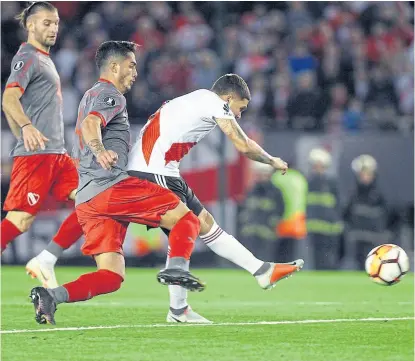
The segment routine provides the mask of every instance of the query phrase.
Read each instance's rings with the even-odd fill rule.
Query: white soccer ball
[[[409,263],[409,259],[405,251],[399,246],[392,244],[385,244],[373,248],[368,254],[365,263],[365,268],[367,273],[373,281],[379,284],[389,286],[393,285],[399,282],[404,275],[408,272],[410,267]]]

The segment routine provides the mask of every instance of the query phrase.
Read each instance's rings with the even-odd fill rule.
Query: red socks
[[[3,219],[3,221],[1,221],[1,236],[0,234],[1,242],[1,253],[5,250],[8,244],[9,243],[22,233],[14,224],[7,219]]]
[[[71,302],[84,301],[101,294],[105,294],[115,292],[120,288],[123,281],[123,278],[118,274],[108,270],[101,269],[95,272],[82,275],[77,280],[63,285],[64,288],[68,291],[69,299],[67,302]]]
[[[185,216],[181,218],[171,230],[169,236],[169,243],[170,249],[169,256],[170,258],[177,257],[183,257],[187,260],[189,260],[192,253],[194,247],[194,243],[200,231],[200,222],[197,216],[193,212],[189,211]]]
[[[53,239],[54,242],[64,249],[66,249],[73,245],[83,234],[82,228],[79,223],[77,217],[76,213],[74,210],[63,222],[60,227]]]

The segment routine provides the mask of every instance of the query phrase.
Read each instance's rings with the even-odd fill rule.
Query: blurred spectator
[[[253,188],[250,190],[241,206],[239,216],[240,231],[239,238],[241,242],[255,254],[255,256],[261,259],[270,259],[275,252],[277,236],[276,231],[276,227],[283,214],[284,203],[280,191],[272,184],[271,180],[274,170],[271,166],[253,161],[251,165],[255,178]]]
[[[211,28],[205,21],[200,13],[196,11],[190,11],[187,18],[187,23],[181,26],[177,31],[175,35],[175,43],[179,49],[187,51],[193,51],[191,50],[201,49],[208,46],[213,37],[213,32]]]
[[[367,106],[368,120],[380,127],[386,129],[390,127],[394,127],[393,123],[396,116],[396,112],[398,107],[398,101],[393,84],[389,77],[386,69],[380,66],[376,66],[372,71],[369,89],[366,101],[367,101]]]
[[[295,169],[292,161],[289,161],[290,167],[284,175],[278,171],[274,173],[271,180],[273,184],[282,195],[284,207],[284,212],[277,226],[278,243],[274,257],[274,259],[284,262],[288,262],[294,258],[294,253],[298,242],[304,240],[307,235],[306,222],[307,193],[308,189],[307,181],[304,175],[299,171]]]
[[[314,58],[308,51],[307,47],[302,44],[297,44],[294,49],[293,55],[289,56],[289,61],[291,72],[295,75],[302,72],[307,71],[315,71],[317,63]]]
[[[163,100],[156,94],[149,90],[147,83],[143,81],[140,81],[135,84],[130,93],[126,95],[128,100],[131,99],[129,103],[129,115],[133,123],[141,124],[145,124],[152,113],[153,114],[162,104]]]
[[[206,89],[210,89],[213,84],[218,78],[220,75],[219,63],[219,59],[213,51],[209,50],[202,50],[197,54],[195,58],[194,63],[192,74],[192,85],[193,89],[198,89],[202,88]]]
[[[144,52],[146,50],[149,48],[149,43],[154,44],[155,47],[159,48],[163,46],[164,42],[164,35],[158,29],[157,31],[156,25],[154,21],[151,17],[147,16],[142,16],[137,22],[136,27],[136,31],[132,35],[130,40],[135,42],[140,45]]]
[[[327,170],[331,164],[331,155],[325,149],[319,148],[313,148],[309,155],[309,162],[311,169],[311,174],[308,179],[307,212],[307,229],[308,237],[313,248],[314,260],[314,265],[316,269],[325,270],[332,270],[338,268],[339,264],[339,259],[340,236],[343,228],[341,220],[339,197],[336,181],[328,177]]]
[[[79,103],[81,98],[80,94],[73,86],[69,78],[61,77],[61,87],[63,102],[63,120],[66,125],[70,125],[76,123]]]
[[[356,131],[362,129],[363,125],[364,117],[362,103],[357,99],[352,99],[349,104],[348,108],[344,114],[343,120],[344,128],[347,130],[352,131]]]
[[[350,200],[347,206],[344,214],[344,218],[346,229],[346,247],[353,250],[357,253],[351,256],[356,257],[360,269],[363,269],[366,256],[371,249],[377,245],[391,242],[391,234],[388,230],[389,211],[383,196],[378,189],[377,184],[377,162],[371,155],[361,155],[353,160],[352,165],[352,169],[356,177],[356,189],[353,194],[349,197]]]
[[[62,47],[56,55],[55,59],[55,63],[57,67],[58,72],[61,78],[68,78],[72,77],[76,64],[78,60],[79,54],[77,47],[76,40],[70,35],[68,35],[64,38]]]
[[[254,73],[263,71],[267,70],[270,63],[269,58],[264,54],[264,50],[261,43],[253,43],[249,45],[246,54],[238,59],[235,66],[235,72],[244,78],[248,78]]]
[[[300,1],[288,1],[289,8],[287,16],[287,21],[289,25],[292,30],[299,29],[308,26],[312,26],[312,19],[307,9],[307,3]]]
[[[287,109],[287,105],[289,100],[291,89],[290,79],[288,74],[280,74],[274,76],[271,87],[271,98],[275,119],[275,124],[272,125],[279,129],[286,128],[288,119]]]
[[[303,72],[297,76],[297,86],[295,91],[291,95],[288,101],[287,109],[289,118],[288,126],[293,129],[316,130],[323,130],[323,126],[321,117],[324,110],[322,107],[322,95],[319,90],[315,86],[315,75],[310,72]]]

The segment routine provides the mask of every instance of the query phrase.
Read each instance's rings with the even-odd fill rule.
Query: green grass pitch
[[[262,291],[248,273],[238,270],[194,270],[195,274],[207,282],[206,291],[188,296],[190,303],[194,309],[217,324],[203,326],[171,325],[164,322],[168,308],[168,289],[156,283],[156,269],[128,269],[126,279],[120,291],[114,294],[102,296],[83,303],[59,305],[56,315],[57,326],[35,324],[33,307],[28,297],[30,289],[38,283],[25,275],[24,267],[2,267],[2,326],[1,343],[2,361],[70,361],[263,361],[267,360],[302,361],[414,361],[414,298],[413,275],[407,275],[400,284],[390,287],[375,285],[363,272],[319,272],[303,271],[280,283],[272,291]],[[67,282],[92,269],[63,267],[57,267],[57,275],[60,282]],[[329,322],[260,324],[261,321],[299,321],[303,320],[333,320]],[[81,327],[122,325],[122,327],[101,329],[77,329]],[[75,329],[42,333],[38,330],[71,327]],[[26,333],[3,333],[8,330],[34,330]],[[361,320],[370,318],[401,318],[398,320]],[[360,319],[341,323],[339,319]]]

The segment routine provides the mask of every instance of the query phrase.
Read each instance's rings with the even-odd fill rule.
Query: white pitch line
[[[376,322],[397,321],[414,320],[414,317],[400,317],[396,318],[371,318],[349,319],[302,320],[282,321],[271,321],[249,322],[222,323],[204,324],[185,323],[181,324],[160,324],[138,325],[124,325],[102,326],[71,327],[61,328],[28,329],[16,330],[1,330],[0,334],[32,333],[43,332],[70,331],[84,331],[91,330],[110,329],[133,328],[154,328],[177,327],[181,327],[208,326],[212,327],[217,326],[245,326],[268,325],[279,325],[302,324],[334,323],[351,322]]]

